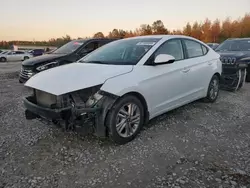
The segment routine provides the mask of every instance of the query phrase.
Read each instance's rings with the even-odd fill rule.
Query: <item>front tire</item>
[[[205,98],[205,102],[213,103],[214,102],[217,100],[219,92],[219,77],[217,75],[213,75],[213,77],[212,77],[208,87],[207,96]]]
[[[241,77],[239,85],[237,89],[238,90],[240,90],[245,84],[246,80],[247,70],[245,69],[241,70],[238,71],[241,71]]]
[[[120,145],[125,144],[133,140],[138,134],[143,126],[145,114],[144,113],[144,108],[140,100],[136,97],[132,95],[128,95],[119,99],[114,105],[108,114],[105,123],[108,128],[109,132],[109,138],[115,143]]]
[[[6,62],[8,60],[4,57],[1,57],[0,60],[0,62]]]

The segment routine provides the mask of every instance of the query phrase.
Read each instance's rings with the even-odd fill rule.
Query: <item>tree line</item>
[[[97,38],[126,38],[136,36],[148,35],[157,34],[177,34],[191,36],[200,40],[204,42],[214,42],[219,43],[229,38],[237,37],[239,38],[246,37],[250,37],[250,13],[246,13],[245,16],[240,18],[236,20],[232,20],[229,18],[224,19],[226,20],[221,21],[218,19],[212,21],[207,18],[202,22],[197,22],[197,21],[192,24],[188,23],[184,26],[182,30],[174,30],[170,31],[164,24],[161,20],[157,20],[151,24],[143,24],[138,28],[133,31],[126,31],[122,29],[114,29],[105,36],[101,31],[94,34],[92,37]],[[67,35],[64,37],[60,37],[55,39],[53,38],[47,41],[0,41],[0,48],[10,48],[11,45],[26,45],[49,46],[54,46],[58,47],[74,39]],[[89,36],[85,38],[90,38]],[[80,37],[77,39],[81,39]]]

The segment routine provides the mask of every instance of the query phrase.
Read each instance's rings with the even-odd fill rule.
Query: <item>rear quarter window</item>
[[[208,48],[203,45],[201,45],[202,47],[203,55],[206,55],[208,52]]]
[[[190,40],[184,39],[184,43],[185,45],[188,58],[192,58],[202,56],[204,55],[203,51],[202,46],[201,44],[193,40]]]

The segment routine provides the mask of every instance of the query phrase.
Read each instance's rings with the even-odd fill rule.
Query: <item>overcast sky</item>
[[[158,19],[162,20],[165,25],[168,29],[182,29],[187,22],[202,21],[206,18],[213,20],[217,18],[224,19],[228,16],[234,19],[244,16],[245,13],[250,12],[250,0],[173,0],[128,0],[124,1],[116,0],[0,0],[1,19],[0,34],[0,40],[11,40],[15,39],[22,40],[45,40],[62,36],[68,34],[73,37],[78,37],[92,36],[95,32],[102,31],[105,35],[114,28],[129,30],[133,30],[143,24],[151,24]]]

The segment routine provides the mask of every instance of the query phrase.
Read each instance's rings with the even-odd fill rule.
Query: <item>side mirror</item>
[[[175,59],[172,55],[164,54],[160,54],[156,56],[154,60],[155,65],[162,64],[169,64],[174,62],[175,60]]]

